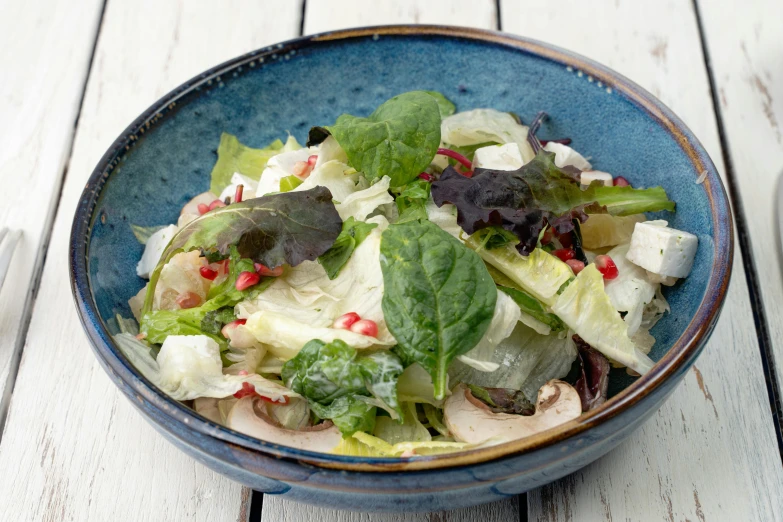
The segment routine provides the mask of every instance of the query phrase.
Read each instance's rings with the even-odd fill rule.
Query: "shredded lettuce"
[[[524,163],[532,160],[535,154],[527,141],[528,128],[518,123],[516,119],[508,113],[492,109],[475,109],[468,111],[460,112],[443,119],[441,126],[441,139],[443,143],[460,147],[490,142],[503,144],[508,143],[516,143],[519,147]]]
[[[433,440],[430,433],[419,420],[416,410],[416,404],[412,402],[406,402],[401,404],[401,408],[403,415],[401,424],[390,417],[377,416],[376,420],[373,435],[392,445],[401,442],[420,442]]]
[[[412,457],[418,455],[432,455],[467,450],[477,446],[466,443],[435,441],[411,442],[402,442],[392,445],[377,437],[361,432],[355,432],[352,437],[346,438],[331,452],[340,455],[380,457],[398,457],[405,456]]]
[[[499,364],[491,361],[496,347],[505,339],[510,336],[516,325],[521,319],[520,308],[511,297],[505,293],[499,291],[497,298],[494,312],[491,323],[484,336],[474,348],[462,355],[458,356],[458,360],[480,371],[493,372],[498,369]]]
[[[593,263],[580,272],[574,281],[560,294],[552,308],[559,318],[586,342],[606,356],[632,369],[640,374],[644,374],[651,369],[654,363],[650,358],[635,348],[633,342],[628,335],[627,326],[613,305],[605,290],[603,277]]]
[[[653,284],[648,280],[646,271],[626,259],[626,255],[629,249],[629,244],[625,244],[616,247],[607,253],[614,261],[619,273],[616,278],[605,282],[605,290],[614,308],[618,311],[627,313],[624,318],[627,325],[627,332],[630,337],[634,336],[640,327],[645,306],[653,300],[659,284]]]
[[[270,158],[282,152],[289,150],[294,150],[301,147],[291,135],[285,144],[279,139],[274,141],[262,149],[251,148],[240,143],[236,136],[223,132],[217,151],[218,159],[212,170],[211,177],[210,191],[215,194],[220,194],[225,188],[231,184],[231,179],[234,173],[239,173],[253,180],[259,180]]]

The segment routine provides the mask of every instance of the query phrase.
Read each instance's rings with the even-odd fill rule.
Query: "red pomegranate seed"
[[[203,203],[199,203],[197,207],[199,214],[202,215],[209,211],[210,209],[208,205]]]
[[[209,205],[208,210],[210,211],[220,207],[225,207],[226,205],[222,200],[216,199]]]
[[[238,291],[243,291],[259,283],[260,279],[260,275],[255,272],[251,272],[245,271],[240,273],[236,280],[235,287]]]
[[[255,387],[251,384],[247,382],[243,382],[241,389],[234,393],[234,398],[241,399],[245,397],[251,396],[256,394]]]
[[[585,267],[585,263],[579,260],[573,259],[569,259],[564,262],[571,268],[575,275],[582,271]]]
[[[249,375],[249,372],[246,370],[241,370],[236,374],[240,376],[245,376]]]
[[[308,157],[307,163],[309,167],[314,168],[318,158],[318,155],[312,155]]]
[[[241,185],[238,185],[235,191],[234,203],[238,203],[242,202],[243,194],[243,188],[244,186],[240,184]]]
[[[278,277],[283,274],[283,267],[281,266],[271,269],[260,263],[254,263],[255,270],[259,275],[267,277]]]
[[[221,333],[225,338],[230,339],[229,333],[235,328],[240,325],[246,324],[247,320],[245,319],[238,319],[232,322],[225,324],[221,330]]]
[[[551,252],[551,254],[556,256],[562,261],[567,261],[571,259],[574,259],[576,254],[574,250],[570,248],[561,248],[563,249],[558,249]]]
[[[214,270],[207,266],[202,266],[199,270],[201,277],[212,281],[216,279],[218,275],[218,271]]]
[[[553,241],[554,235],[553,229],[550,227],[551,228],[547,228],[543,235],[541,239],[541,244],[543,245],[551,243]]]
[[[349,312],[342,315],[336,319],[333,323],[332,327],[339,329],[349,329],[354,324],[361,320],[360,316],[354,312]]]
[[[615,263],[610,256],[606,255],[600,255],[596,257],[594,263],[599,271],[603,276],[605,280],[611,280],[617,278],[619,274],[619,271]]]
[[[614,178],[613,183],[614,186],[618,186],[622,187],[627,186],[631,186],[628,180],[622,176],[618,176]]]
[[[374,321],[366,319],[362,319],[354,323],[349,327],[350,331],[364,335],[373,337],[377,337],[378,333],[378,326]]]
[[[418,178],[424,180],[428,182],[432,182],[433,180],[433,176],[427,173],[423,172],[418,175]]]
[[[291,173],[298,178],[303,180],[308,178],[314,167],[317,160],[317,155],[311,155],[307,161],[300,161],[295,163]]]
[[[176,302],[181,309],[188,309],[196,307],[201,304],[201,297],[197,294],[190,291],[180,293],[176,299]]]

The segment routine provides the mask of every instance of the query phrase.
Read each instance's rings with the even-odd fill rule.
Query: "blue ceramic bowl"
[[[256,489],[297,500],[347,509],[399,511],[454,508],[497,500],[537,487],[574,471],[609,451],[648,418],[674,389],[705,344],[718,317],[728,284],[733,253],[732,227],[727,198],[716,170],[700,143],[672,112],[640,87],[596,62],[542,43],[493,32],[433,26],[391,26],[342,31],[297,39],[247,54],[197,76],[161,99],[129,126],[100,160],[86,187],[74,219],[70,250],[73,291],[82,323],[105,371],[157,430],[179,448],[216,471]],[[259,147],[290,132],[302,143],[310,126],[332,122],[340,113],[365,114],[393,95],[415,89],[440,90],[462,110],[485,106],[515,112],[528,121],[541,109],[552,115],[541,137],[571,137],[575,148],[592,159],[596,168],[624,176],[636,186],[662,185],[677,203],[677,214],[663,216],[675,227],[697,233],[700,243],[692,275],[667,294],[673,311],[655,327],[654,369],[639,380],[612,375],[612,398],[600,408],[545,433],[489,448],[445,456],[421,457],[410,460],[336,456],[293,449],[261,441],[214,424],[159,391],[130,365],[112,341],[115,314],[131,316],[126,301],[145,284],[133,272],[142,250],[128,226],[175,223],[181,205],[207,188],[221,132],[228,131],[249,145]]]

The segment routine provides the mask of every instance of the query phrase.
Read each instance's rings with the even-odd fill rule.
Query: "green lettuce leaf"
[[[335,279],[348,261],[356,248],[364,241],[373,229],[379,225],[372,223],[368,223],[356,220],[351,216],[342,224],[342,230],[332,246],[325,253],[318,257],[318,262],[322,265],[328,276],[331,280]]]
[[[390,176],[392,188],[402,186],[416,178],[433,160],[440,142],[440,110],[437,100],[431,95],[422,91],[412,91],[392,98],[381,105],[367,119],[343,113],[333,125],[327,128],[347,154],[351,166],[360,171],[371,181],[386,176]]]
[[[139,243],[145,246],[151,236],[162,229],[167,227],[167,225],[162,225],[146,227],[132,224],[130,226],[133,233]]]
[[[157,266],[151,275],[143,308],[144,313],[151,311],[154,292],[161,270],[175,254],[199,249],[211,259],[226,257],[233,246],[241,256],[273,268],[287,263],[293,267],[306,260],[313,260],[327,251],[337,238],[342,229],[342,222],[335,208],[330,191],[324,187],[316,187],[310,190],[273,194],[229,205],[209,212],[192,221],[179,230],[163,253]]]
[[[565,324],[591,346],[609,358],[626,366],[643,375],[653,366],[654,362],[642,352],[636,349],[627,332],[628,326],[614,307],[606,292],[603,277],[594,264],[590,264],[578,274],[576,278],[558,297],[552,309]]]
[[[399,442],[419,442],[432,440],[430,433],[422,424],[419,420],[416,410],[416,404],[411,402],[407,402],[402,404],[401,408],[403,413],[402,423],[397,422],[389,417],[378,416],[375,421],[375,425],[373,435],[393,445]]]
[[[454,358],[471,350],[484,336],[493,317],[497,295],[497,290],[481,259],[456,239],[429,221],[414,221],[406,223],[390,225],[382,234],[380,259],[384,282],[383,311],[387,326],[398,343],[396,351],[407,365],[417,362],[432,376],[436,399],[442,399],[447,392],[446,377],[448,366]]]
[[[302,148],[291,135],[285,144],[279,139],[274,141],[262,150],[248,147],[239,142],[236,136],[226,133],[222,133],[217,152],[218,159],[212,170],[211,177],[210,191],[214,194],[220,194],[225,188],[231,184],[230,180],[234,173],[239,173],[254,180],[259,179],[269,159],[279,153]]]
[[[445,118],[452,115],[456,112],[456,108],[453,102],[447,99],[442,93],[435,91],[423,91],[435,98],[436,103],[437,102],[441,118]]]
[[[401,187],[395,198],[395,203],[397,207],[399,216],[396,223],[403,223],[414,220],[421,219],[428,219],[426,207],[430,196],[430,189],[431,183],[422,179],[417,179]]]

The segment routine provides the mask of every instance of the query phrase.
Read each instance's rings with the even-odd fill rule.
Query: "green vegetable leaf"
[[[487,404],[494,413],[503,413],[529,416],[535,414],[535,406],[527,399],[522,391],[518,390],[503,388],[487,388],[471,384],[467,385],[474,397]]]
[[[314,260],[330,248],[342,230],[342,222],[332,201],[332,194],[326,187],[318,186],[309,190],[267,195],[213,210],[192,221],[178,231],[165,250],[156,268],[151,275],[143,310],[148,313],[151,309],[155,286],[163,266],[177,253],[199,249],[209,256],[227,256],[231,247],[235,246],[240,256],[263,264],[268,267],[275,267],[287,264],[294,266],[306,260]]]
[[[522,312],[532,317],[545,324],[554,332],[559,332],[565,329],[564,325],[557,316],[546,311],[543,305],[534,297],[525,292],[514,285],[513,287],[505,286],[498,284],[497,286],[498,290],[502,291],[512,298],[519,307]]]
[[[441,93],[436,91],[423,91],[435,98],[436,103],[437,102],[441,118],[445,118],[452,115],[456,112],[456,108],[453,102],[452,102]]]
[[[139,243],[145,246],[150,237],[157,232],[166,227],[166,225],[162,225],[146,227],[132,224],[130,226],[133,233]]]
[[[322,265],[330,279],[335,279],[339,274],[343,266],[347,263],[354,251],[378,224],[357,221],[351,216],[342,224],[342,230],[332,246],[325,253],[318,257],[318,262]]]
[[[323,419],[330,419],[340,430],[344,437],[349,437],[357,432],[372,432],[375,426],[376,408],[354,396],[342,396],[328,405],[324,405],[314,402],[309,403],[312,411],[319,417]]]
[[[221,330],[225,324],[233,322],[236,318],[233,307],[226,307],[220,309],[207,312],[204,316],[201,321],[200,327],[203,332],[215,335],[221,334]]]
[[[280,180],[280,192],[289,192],[293,190],[304,182],[296,176],[291,175],[285,177]]]
[[[222,133],[217,152],[218,159],[212,170],[211,177],[210,191],[215,194],[219,194],[230,184],[230,180],[234,173],[239,173],[255,180],[259,179],[269,159],[282,152],[302,148],[293,137],[289,137],[285,145],[279,139],[274,141],[262,150],[248,147],[239,142],[236,136],[226,133]]]
[[[485,334],[493,317],[497,295],[497,290],[484,264],[478,256],[449,234],[430,221],[412,221],[407,223],[390,225],[381,237],[381,267],[384,279],[383,312],[388,328],[399,343],[396,350],[407,365],[417,362],[432,376],[436,400],[445,397],[447,369],[452,360],[473,348]]]
[[[397,396],[397,381],[403,370],[402,364],[396,356],[387,351],[378,351],[366,354],[351,347],[339,339],[327,344],[319,340],[312,340],[305,345],[296,356],[283,364],[282,377],[288,387],[307,398],[312,409],[321,418],[332,419],[346,437],[354,432],[354,424],[361,424],[365,414],[371,410],[374,424],[375,403],[371,396],[402,418],[402,414]],[[336,419],[346,415],[350,421]],[[341,422],[348,427],[343,429]]]
[[[413,91],[395,97],[380,105],[367,119],[343,113],[333,125],[327,128],[345,151],[351,166],[360,171],[371,181],[389,175],[392,187],[402,186],[416,178],[432,161],[440,143],[440,110],[436,99],[424,91]]]
[[[398,210],[399,216],[396,223],[403,223],[414,220],[421,219],[428,219],[426,209],[426,205],[430,196],[430,189],[431,183],[422,179],[417,179],[400,188],[398,193],[395,198],[395,202]]]

